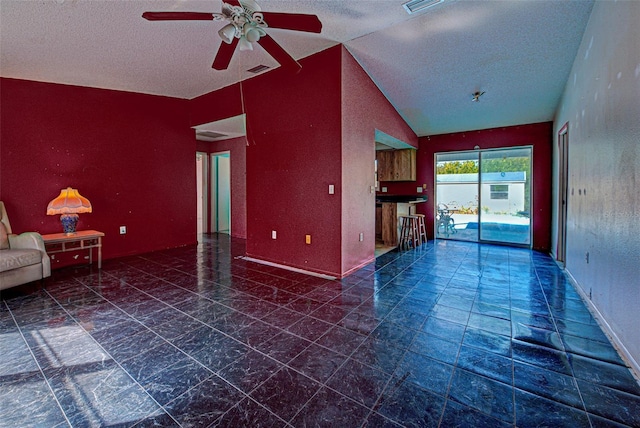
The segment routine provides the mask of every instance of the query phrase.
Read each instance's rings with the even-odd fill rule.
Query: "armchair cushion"
[[[0,250],[8,249],[9,248],[9,244],[8,233],[6,227],[4,223],[0,222]]]
[[[3,251],[0,258],[0,272],[3,272],[27,266],[39,264],[42,262],[42,255],[40,251],[29,249],[16,249],[18,250]]]

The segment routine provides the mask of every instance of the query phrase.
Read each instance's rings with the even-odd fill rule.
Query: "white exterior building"
[[[485,212],[516,215],[525,211],[525,194],[526,172],[499,172],[483,173],[481,179],[482,205],[481,209]],[[437,202],[448,205],[449,210],[466,212],[469,208],[476,214],[478,207],[478,174],[471,173],[467,174],[437,174],[436,188]]]

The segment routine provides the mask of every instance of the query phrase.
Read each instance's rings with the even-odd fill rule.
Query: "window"
[[[508,199],[509,195],[509,186],[507,185],[490,185],[490,199],[504,199],[502,200]]]

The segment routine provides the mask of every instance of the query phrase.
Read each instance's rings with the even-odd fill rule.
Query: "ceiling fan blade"
[[[316,15],[287,13],[269,12],[261,12],[268,27],[273,28],[309,32],[316,33],[320,33],[322,28],[322,24]]]
[[[182,20],[214,20],[216,15],[220,15],[218,14],[202,12],[144,12],[142,17],[150,21]]]
[[[233,6],[238,6],[242,7],[242,6],[238,0],[223,0],[223,2],[229,4]]]
[[[289,69],[295,73],[299,72],[301,70],[302,66],[292,57],[272,38],[268,35],[263,35],[257,42],[284,68]]]
[[[226,70],[229,65],[238,43],[239,39],[234,37],[231,43],[222,42],[213,63],[212,68],[218,70]]]

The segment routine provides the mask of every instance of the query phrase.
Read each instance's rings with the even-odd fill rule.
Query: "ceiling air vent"
[[[256,74],[261,72],[270,68],[270,67],[262,64],[247,70],[249,72],[254,73]]]
[[[444,0],[412,0],[403,4],[403,8],[404,7],[408,14],[413,14],[421,11],[427,8],[436,5]]]
[[[226,138],[229,135],[221,133],[212,131],[201,130],[197,130],[199,131],[196,131],[196,139],[202,141],[213,141]]]

